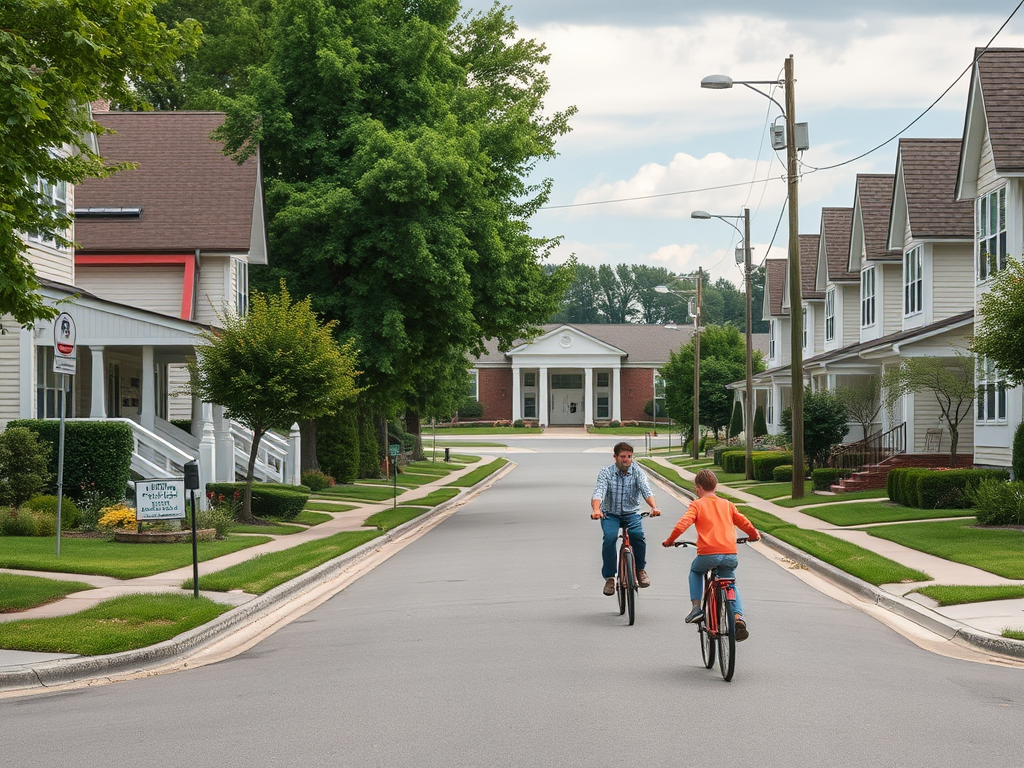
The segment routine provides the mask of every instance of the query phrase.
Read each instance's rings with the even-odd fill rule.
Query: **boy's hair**
[[[633,447],[629,444],[625,442],[619,442],[614,446],[613,451],[613,455],[617,456],[624,451],[629,451],[627,452],[633,453],[634,451]]]
[[[697,474],[694,481],[697,486],[706,491],[714,491],[718,483],[717,476],[709,469],[702,469]]]

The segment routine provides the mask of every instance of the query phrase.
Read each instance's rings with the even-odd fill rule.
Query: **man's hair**
[[[619,442],[614,446],[613,451],[613,455],[618,456],[621,452],[627,451],[633,454],[634,450],[633,447],[629,444],[625,442]]]
[[[694,481],[697,486],[706,491],[714,491],[718,483],[717,477],[714,472],[709,469],[702,469],[697,474]]]

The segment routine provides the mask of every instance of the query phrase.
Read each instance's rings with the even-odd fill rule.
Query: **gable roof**
[[[827,268],[826,281],[836,282],[859,280],[859,275],[848,270],[851,237],[853,221],[853,208],[826,207],[822,209],[821,236],[824,243]]]
[[[258,154],[240,165],[222,153],[222,146],[209,135],[224,122],[224,114],[215,112],[154,112],[97,112],[93,119],[115,132],[98,137],[99,152],[107,163],[132,162],[138,167],[116,173],[106,179],[88,179],[76,187],[76,213],[75,237],[80,253],[224,251],[238,253],[249,252],[253,263],[266,263],[262,189]],[[88,209],[119,209],[142,208],[136,216],[89,216]]]
[[[889,260],[902,258],[902,250],[888,249],[889,223],[895,174],[857,174],[856,203],[855,208],[859,207],[865,247],[865,256],[867,260]]]
[[[989,49],[980,54],[975,67],[979,81],[996,170],[1001,173],[1024,172],[1024,49]]]
[[[906,220],[909,219],[912,236],[915,240],[953,238],[970,240],[973,236],[973,206],[971,202],[955,200],[955,189],[962,142],[958,139],[900,139],[897,161],[897,182],[892,204],[889,244],[903,246]]]
[[[766,274],[765,279],[765,290],[767,297],[765,304],[768,314],[762,318],[766,320],[772,317],[785,316],[789,314],[788,308],[784,308],[784,292],[787,275],[788,259],[765,259]]]
[[[802,298],[806,300],[817,300],[824,299],[824,292],[816,290],[815,280],[820,240],[820,234],[812,235],[799,235],[799,244],[801,263],[802,282],[801,286]]]

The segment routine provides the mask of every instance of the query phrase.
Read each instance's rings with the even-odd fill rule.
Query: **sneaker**
[[[649,587],[651,582],[645,570],[640,570],[636,573],[639,587],[644,588]]]
[[[741,618],[737,618],[735,621],[735,634],[737,642],[743,641],[747,639],[749,635],[745,621]]]
[[[607,596],[611,596],[615,594],[615,581],[614,577],[610,577],[606,579],[606,581],[603,590],[603,594]]]
[[[693,623],[702,621],[704,617],[702,607],[698,606],[693,608],[685,618],[685,623]]]

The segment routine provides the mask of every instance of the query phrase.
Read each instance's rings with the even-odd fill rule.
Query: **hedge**
[[[118,421],[65,421],[65,436],[63,490],[65,495],[77,500],[92,494],[101,499],[115,501],[123,500],[130,477],[130,467],[134,446],[132,430],[128,424]],[[56,490],[59,433],[59,420],[11,420],[7,425],[25,427],[53,446],[49,469],[53,477],[52,491]]]
[[[725,473],[745,473],[745,450],[730,450],[722,453],[720,465]]]
[[[891,501],[909,507],[925,509],[966,509],[972,506],[970,496],[984,479],[1009,480],[1009,474],[1005,470],[991,469],[958,469],[898,468],[890,471],[887,481],[887,491]]]
[[[752,461],[754,478],[760,481],[773,481],[773,472],[776,467],[788,464],[792,465],[793,459],[792,454],[788,452],[776,451],[761,451],[753,453]]]
[[[47,514],[56,518],[57,512],[57,497],[53,495],[40,495],[34,497],[21,506],[23,510]],[[73,500],[64,495],[61,505],[61,530],[69,530],[77,527],[81,513]]]
[[[812,475],[812,481],[814,490],[823,491],[828,491],[832,486],[851,474],[851,470],[828,467],[813,470]]]
[[[784,464],[774,467],[772,474],[772,479],[777,482],[790,482],[793,478],[793,464]]]
[[[311,492],[309,487],[300,485],[289,485],[277,483],[252,483],[252,514],[257,517],[270,517],[286,520],[293,519],[303,510]],[[237,491],[244,493],[245,482],[234,482],[230,483],[208,483],[205,492],[230,497]]]

